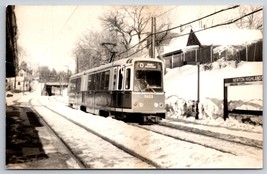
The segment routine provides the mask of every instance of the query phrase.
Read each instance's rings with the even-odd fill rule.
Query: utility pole
[[[76,73],[79,73],[79,63],[78,59],[79,59],[77,54],[76,56]]]
[[[196,112],[195,119],[199,119],[199,108],[198,104],[199,106],[200,96],[200,63],[198,60],[197,65],[197,95],[196,108]]]
[[[197,57],[196,56],[197,60],[196,58],[197,72],[197,95],[196,108],[196,112],[195,119],[199,119],[199,106],[198,106],[200,102],[200,66],[201,60],[200,60],[202,55],[202,51],[200,47],[199,48],[200,54],[199,58]]]
[[[154,58],[155,58],[155,40],[156,26],[156,18],[154,17],[152,17],[151,30],[152,35],[151,40],[151,45],[152,43],[151,48],[151,57]]]

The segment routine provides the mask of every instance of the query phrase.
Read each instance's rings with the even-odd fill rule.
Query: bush
[[[203,64],[203,67],[204,71],[210,70],[209,71],[213,69],[213,67],[212,63],[206,63],[208,64]]]

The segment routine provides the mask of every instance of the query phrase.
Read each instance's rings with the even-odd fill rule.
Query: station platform
[[[63,169],[74,168],[68,165],[70,157],[66,151],[62,148],[60,144],[54,136],[49,129],[42,125],[37,116],[31,109],[30,107],[23,107],[16,105],[12,105],[10,106],[6,106],[6,169]]]

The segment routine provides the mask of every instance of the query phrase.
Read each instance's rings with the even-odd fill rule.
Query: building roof
[[[197,30],[195,31],[194,32],[196,36],[201,44],[202,45],[243,45],[247,43],[251,43],[262,39],[263,38],[263,34],[260,30],[240,29],[215,28],[211,29],[207,29],[202,31],[197,32]],[[188,30],[180,34],[182,36],[172,39],[172,40],[169,45],[164,47],[164,54],[178,50],[186,48],[187,46],[190,30]]]

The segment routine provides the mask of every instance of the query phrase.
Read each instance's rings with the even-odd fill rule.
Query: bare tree
[[[252,14],[244,18],[243,18],[236,23],[236,25],[240,28],[257,29],[262,31],[263,33],[263,11],[258,11],[260,12],[254,13]],[[249,13],[259,9],[263,7],[262,6],[256,5],[249,5],[247,6],[240,6],[239,11],[239,15],[242,16],[243,16]]]
[[[20,65],[23,61],[26,62],[27,60],[28,55],[24,48],[20,45],[18,45],[17,47],[18,53],[18,57],[19,63]]]
[[[147,6],[131,6],[129,7],[125,7],[123,8],[128,14],[131,20],[129,21],[130,25],[132,23],[131,27],[135,34],[137,35],[139,43],[141,41],[143,32],[144,32],[148,25],[150,20],[151,20],[152,14]]]
[[[140,43],[140,42],[147,34],[150,29],[149,27],[151,16],[152,16],[151,9],[149,6],[124,6],[117,8],[113,8],[113,9],[109,11],[100,18],[103,22],[103,26],[107,31],[112,32],[116,35],[118,39],[116,45],[117,43],[117,50],[121,51],[119,52],[127,51],[127,55],[129,55],[134,52],[138,50],[141,46],[141,44],[136,45],[136,48],[129,50],[133,44],[133,42],[137,42]]]
[[[74,50],[73,51],[73,55],[75,56],[76,60],[77,68],[76,72],[80,72],[84,70],[99,66],[99,65],[107,63],[110,59],[114,51],[113,48],[107,49],[106,48],[103,43],[108,43],[112,44],[114,42],[115,36],[109,33],[105,32],[89,31],[89,32],[80,37],[78,41],[76,42],[76,46]]]
[[[127,57],[133,54],[143,55],[147,53],[146,44],[152,44],[145,42],[144,38],[149,36],[151,33],[151,16],[156,15],[156,9],[160,9],[160,6],[123,6],[117,8],[115,7],[111,10],[106,13],[100,18],[103,22],[104,30],[99,32],[100,31],[90,31],[82,36],[76,43],[76,48],[72,51],[76,59],[77,67],[77,71],[75,72],[80,72],[84,70],[104,64],[113,60],[116,54],[116,59]],[[166,19],[167,14],[159,18],[158,24],[157,31],[160,31],[168,29],[171,23]],[[156,34],[156,45],[159,49],[169,32],[170,31],[165,31],[160,33]],[[137,42],[138,44],[132,45]]]
[[[119,37],[120,37],[119,44],[123,45],[123,46],[125,50],[129,49],[131,41],[132,41],[133,29],[133,28],[128,25],[126,17],[126,13],[124,10],[120,9],[115,9],[117,10],[109,11],[100,19],[103,21],[104,28],[108,31],[112,33],[113,33]]]
[[[162,32],[156,35],[156,46],[158,50],[159,50],[169,32],[167,29],[169,29],[171,23],[169,20],[169,14],[164,11],[162,6],[125,6],[118,8],[114,8],[106,13],[101,19],[103,23],[105,29],[110,32],[114,32],[119,39],[117,44],[118,48],[121,44],[124,49],[117,49],[127,53],[120,55],[122,57],[127,57],[134,54],[139,55],[148,53],[148,50],[144,50],[144,48],[150,48],[151,42],[151,19],[153,16],[157,18],[157,23],[156,32],[166,30],[166,32]],[[133,41],[138,43],[133,46]],[[159,15],[163,13],[165,15]],[[143,39],[148,38],[145,40]]]

